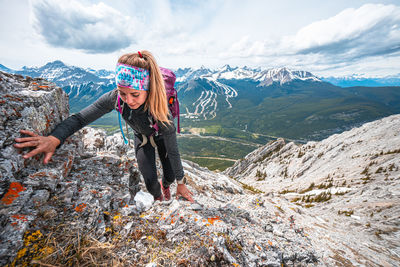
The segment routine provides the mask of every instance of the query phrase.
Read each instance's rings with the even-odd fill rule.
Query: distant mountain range
[[[204,67],[198,69],[188,68],[175,70],[177,77],[176,85],[181,105],[182,125],[185,131],[194,128],[201,128],[203,133],[213,135],[243,139],[263,144],[269,137],[284,137],[299,141],[320,140],[334,133],[338,133],[365,122],[400,112],[400,88],[386,85],[399,85],[397,77],[377,79],[358,78],[354,76],[342,78],[320,78],[307,71],[297,71],[286,68],[262,69],[254,69],[246,67],[233,67],[226,65],[221,68],[212,70]],[[54,82],[69,94],[71,112],[76,112],[96,100],[99,96],[115,87],[113,71],[86,69],[66,65],[60,61],[53,61],[41,67],[24,67],[20,70],[12,70],[0,64],[0,70],[18,74],[45,78]],[[107,117],[99,120],[96,124],[115,125],[118,120]],[[368,87],[362,86],[343,88],[352,84],[358,85],[363,84],[385,85],[385,87]],[[342,83],[343,87],[335,86]]]
[[[357,75],[353,75],[341,77],[326,77],[322,78],[322,80],[333,84],[337,86],[343,87],[364,86],[370,87],[385,86],[400,86],[400,73],[396,75],[395,75],[377,78],[369,77],[364,77]]]
[[[275,82],[282,84],[298,79],[299,80],[320,81],[320,79],[308,72],[304,71],[292,71],[286,68],[279,68],[263,70],[259,69],[253,69],[246,67],[241,68],[237,67],[230,67],[228,64],[219,69],[213,70],[202,67],[198,69],[187,68],[183,69],[179,69],[176,71],[177,77],[177,82],[181,82],[195,79],[202,78],[214,81],[219,80],[249,80],[259,82],[261,86],[268,86]]]

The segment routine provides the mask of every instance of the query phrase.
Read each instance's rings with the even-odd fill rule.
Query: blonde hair
[[[138,52],[140,52],[141,56],[137,53],[130,53],[122,55],[118,60],[118,63],[120,63],[138,67],[149,70],[150,74],[149,81],[149,87],[148,96],[145,102],[144,108],[147,112],[148,109],[155,120],[160,122],[169,124],[170,120],[168,119],[169,111],[168,107],[165,87],[163,78],[160,70],[153,55],[149,51],[143,50]]]

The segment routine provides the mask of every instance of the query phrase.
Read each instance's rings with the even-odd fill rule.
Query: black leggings
[[[160,185],[158,181],[155,158],[155,149],[150,142],[150,138],[144,146],[140,147],[142,143],[142,136],[135,135],[135,151],[139,169],[144,179],[145,184],[148,191],[155,199],[161,195],[161,189]],[[167,187],[175,181],[175,175],[172,168],[165,146],[162,136],[154,136],[154,140],[157,146],[159,157],[161,161],[163,171],[163,175],[162,182],[164,187]]]

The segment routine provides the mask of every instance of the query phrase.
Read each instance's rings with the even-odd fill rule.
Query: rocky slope
[[[268,144],[254,151],[225,171],[226,174],[278,198],[287,199],[301,208],[303,218],[299,219],[309,232],[315,246],[326,247],[326,252],[339,252],[344,264],[375,266],[397,266],[400,261],[400,127],[400,115],[393,115],[340,134],[334,135],[320,142],[310,142],[301,146],[290,143],[286,144],[283,139]]]
[[[346,184],[340,183],[341,192],[353,190],[310,208],[298,201],[292,202],[295,192],[284,194],[283,190],[315,192],[308,190],[309,185],[298,180],[312,170],[324,155],[307,154],[306,148],[319,147],[319,143],[306,144],[301,150],[293,144],[285,145],[281,140],[252,153],[230,170],[229,175],[211,172],[185,160],[183,165],[188,179],[188,187],[195,193],[196,205],[175,197],[176,186],[172,186],[173,200],[169,202],[154,202],[144,188],[133,151],[124,145],[120,135],[108,136],[102,131],[89,128],[82,129],[59,148],[48,165],[42,165],[40,157],[24,161],[20,151],[11,146],[20,129],[29,129],[41,134],[47,134],[55,124],[68,115],[67,95],[60,89],[44,80],[25,78],[0,72],[1,113],[5,115],[2,120],[0,163],[0,264],[10,266],[35,264],[65,266],[89,265],[96,266],[265,266],[395,265],[398,261],[397,214],[398,200],[398,165],[395,161],[397,152],[385,151],[374,158],[375,162],[361,178],[371,177],[357,186],[377,185],[362,191],[356,187],[356,177],[352,188],[349,178]],[[260,166],[266,166],[291,149],[303,152],[285,157],[286,162],[304,159],[303,170],[288,167],[287,175],[300,175],[290,183],[286,182],[284,171],[278,179],[278,169],[271,181],[282,180],[282,186],[259,187],[263,192],[256,189],[259,185],[254,179]],[[372,208],[374,213],[369,220],[369,226],[363,224],[364,212]],[[376,174],[375,166],[387,166]],[[330,148],[339,155],[340,146]],[[383,180],[378,187],[376,179],[382,176]],[[334,188],[339,187],[332,173]],[[355,198],[364,199],[356,206]],[[292,166],[277,162],[275,166]],[[339,204],[342,215],[336,213]],[[326,171],[335,171],[326,165]],[[250,172],[252,163],[255,173]],[[316,178],[314,186],[319,185]]]
[[[284,212],[269,197],[253,193],[225,175],[213,173],[190,162],[184,163],[190,189],[195,193],[196,205],[180,199],[162,203],[154,203],[152,198],[143,188],[133,151],[124,145],[119,135],[107,137],[104,132],[88,128],[83,129],[57,150],[52,162],[45,166],[41,164],[41,156],[25,161],[21,156],[21,151],[12,147],[13,139],[18,136],[18,129],[29,129],[41,134],[47,134],[54,125],[67,116],[67,98],[60,88],[43,80],[36,80],[0,73],[0,85],[2,98],[1,113],[7,115],[2,122],[2,142],[0,166],[1,171],[0,196],[0,265],[30,265],[34,263],[73,266],[80,264],[133,266],[147,264],[167,265],[217,266],[224,265],[259,266],[264,265],[277,266],[291,262],[301,265],[306,265],[321,262],[321,258],[312,246],[307,234],[295,222],[294,211]],[[177,189],[172,185],[172,193]]]

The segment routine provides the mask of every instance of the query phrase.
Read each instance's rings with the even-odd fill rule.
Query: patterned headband
[[[133,66],[118,63],[116,67],[116,85],[120,87],[130,88],[131,89],[142,90],[146,91],[149,90],[149,71],[145,69]]]

